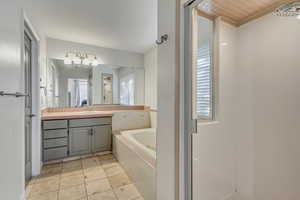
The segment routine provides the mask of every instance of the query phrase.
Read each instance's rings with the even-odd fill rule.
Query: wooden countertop
[[[106,117],[112,117],[114,112],[121,112],[119,111],[79,111],[77,112],[46,112],[42,114],[42,120],[51,120],[70,119],[74,119],[87,118]]]
[[[48,108],[43,110],[42,113],[42,120],[51,120],[72,119],[89,118],[106,117],[112,117],[114,113],[120,112],[133,111],[139,111],[148,110],[149,112],[149,107],[143,106],[125,106],[119,105],[121,106],[92,106],[88,107],[72,108]]]

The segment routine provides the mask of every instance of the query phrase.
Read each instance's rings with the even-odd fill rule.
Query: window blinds
[[[205,42],[204,42],[199,46],[198,51],[196,66],[196,110],[198,119],[208,120],[212,120],[212,104],[212,69],[212,51],[210,42],[209,40]]]

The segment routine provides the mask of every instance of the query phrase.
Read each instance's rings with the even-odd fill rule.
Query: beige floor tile
[[[100,161],[101,166],[104,168],[108,168],[118,165],[118,163],[116,159],[106,159],[108,160],[104,160]]]
[[[56,192],[52,192],[41,194],[35,195],[31,195],[29,199],[28,197],[28,200],[58,200],[58,191],[54,191]]]
[[[80,167],[80,169],[72,168],[74,169],[70,168],[66,168],[62,170],[61,178],[62,177],[72,176],[79,175],[83,175],[83,171]]]
[[[112,187],[115,188],[126,185],[131,184],[131,182],[128,176],[124,173],[119,173],[121,174],[116,174],[118,175],[108,177],[108,179]]]
[[[118,199],[119,200],[132,200],[136,199],[141,196],[136,188],[133,184],[128,185],[124,186],[123,186],[116,189],[114,189],[114,191]]]
[[[35,177],[31,177],[33,178],[29,181],[28,185],[31,185],[35,183],[37,176]]]
[[[116,196],[115,195],[112,190],[109,191],[101,193],[99,193],[92,195],[88,197],[88,200],[117,200]]]
[[[60,167],[54,167],[52,168],[42,168],[41,174],[44,175],[57,175],[61,173],[62,172],[62,168]]]
[[[43,182],[35,184],[32,185],[32,190],[31,188],[30,196],[33,195],[41,194],[49,192],[57,191],[59,188],[59,181],[55,180],[50,180],[52,181]]]
[[[98,161],[97,157],[90,157],[92,158],[87,158],[82,160],[82,164],[84,169],[97,167],[100,166],[100,162]]]
[[[112,155],[114,154],[106,154],[104,155],[98,156],[98,157],[100,161],[105,160],[114,159],[116,158]]]
[[[64,162],[63,164],[63,169],[82,169],[82,165],[81,160],[75,160],[73,161]]]
[[[112,176],[114,176],[121,173],[125,173],[122,167],[118,164],[113,166],[112,166],[108,168],[104,168],[105,174],[106,172],[107,177]]]
[[[75,186],[60,190],[59,192],[59,196],[58,200],[81,200],[86,198],[87,197],[85,188],[84,184],[80,185]]]
[[[104,192],[112,189],[111,188],[111,187],[108,180],[106,179],[99,179],[101,180],[90,181],[92,182],[87,182],[86,185],[88,195],[92,195],[98,193]]]
[[[60,187],[61,189],[73,186],[78,185],[84,184],[84,178],[83,174],[79,174],[81,175],[70,176],[62,177],[60,183]]]
[[[45,174],[43,175],[37,176],[32,178],[32,184],[36,184],[45,182],[54,181],[59,181],[60,177],[60,175],[52,174]]]
[[[144,198],[142,197],[138,197],[136,198],[132,199],[134,200],[144,200]]]
[[[84,175],[86,182],[92,181],[94,180],[106,178],[106,174],[104,170],[100,167],[95,167],[97,168],[91,168],[93,169],[89,168],[88,170],[84,170]]]

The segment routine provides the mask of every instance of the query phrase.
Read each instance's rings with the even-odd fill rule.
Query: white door
[[[189,200],[216,200],[227,199],[219,195],[224,183],[222,181],[223,175],[218,174],[218,167],[222,164],[218,158],[218,147],[214,140],[212,131],[215,127],[215,84],[215,57],[216,53],[215,38],[215,19],[205,14],[197,7],[201,4],[206,2],[202,0],[196,0],[185,7],[185,93],[185,108],[186,112],[185,119],[187,150],[186,155],[188,184],[187,191]]]
[[[235,44],[235,36],[236,28],[225,23],[219,19],[215,19],[203,13],[201,9],[206,6],[207,1],[200,0],[196,0],[185,8],[185,69],[186,93],[185,98],[186,120],[186,133],[188,144],[188,149],[187,154],[190,179],[188,183],[190,186],[189,194],[190,193],[189,199],[198,200],[230,200],[234,199],[237,192],[236,185],[236,167],[235,161],[236,150],[235,141],[236,111],[232,108],[236,108],[236,81],[235,83],[236,73],[235,64],[236,58],[232,53],[236,51]]]
[[[32,136],[32,117],[34,116],[32,113],[32,41],[30,37],[26,31],[24,34],[24,83],[24,91],[27,96],[25,96],[25,179],[26,183],[31,179],[32,165],[32,142],[31,144]]]
[[[1,160],[0,169],[0,189],[1,199],[6,199],[13,200],[22,199],[22,195],[24,192],[24,169],[24,148],[24,97],[7,96],[0,96],[0,156]],[[21,7],[22,2],[18,0],[5,1],[1,0],[0,13],[0,55],[0,90],[9,93],[24,92],[24,72],[21,58],[23,46],[22,42],[23,38],[23,26],[24,21]]]

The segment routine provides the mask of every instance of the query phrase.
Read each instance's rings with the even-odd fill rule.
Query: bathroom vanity
[[[43,110],[42,115],[42,158],[43,162],[57,160],[99,152],[112,151],[112,118],[115,118],[114,125],[116,128],[125,127],[129,128],[134,125],[135,126],[148,127],[149,120],[149,116],[142,112],[148,109],[144,106],[89,106],[91,107],[77,108],[50,108]],[[140,112],[132,112],[134,111],[142,111]],[[143,124],[147,122],[147,126]]]
[[[111,150],[111,127],[112,119],[110,116],[106,117],[96,117],[90,118],[88,114],[86,118],[78,118],[66,119],[44,120],[42,122],[42,131],[43,135],[42,144],[42,149],[43,161],[45,162],[69,157],[70,156],[77,156],[86,154]]]

